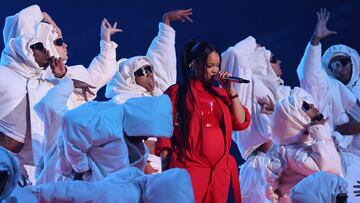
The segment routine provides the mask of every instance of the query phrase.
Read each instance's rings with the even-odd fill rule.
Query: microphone
[[[242,83],[247,83],[251,82],[249,80],[238,77],[228,76],[230,77],[225,77],[222,79],[227,80],[231,82]]]

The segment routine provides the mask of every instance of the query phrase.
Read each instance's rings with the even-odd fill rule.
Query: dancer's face
[[[336,56],[331,59],[328,66],[329,70],[331,71],[335,78],[342,82],[342,83],[346,85],[347,84],[350,82],[352,74],[352,67],[351,58],[348,56],[343,56],[339,55],[341,56]]]
[[[64,41],[61,35],[60,37],[55,40],[54,41],[55,48],[57,52],[63,60],[68,60],[68,54],[67,47],[68,47],[67,45]]]
[[[49,51],[45,48],[41,42],[39,42],[30,46],[31,50],[32,48],[34,58],[37,63],[40,67],[48,67],[49,63],[50,56]]]
[[[150,92],[154,91],[155,87],[154,72],[154,70],[152,66],[145,66],[141,68],[134,72],[135,80],[136,83],[144,88],[149,92]]]
[[[281,62],[283,62],[274,55],[271,55],[271,59],[270,60],[271,66],[276,75],[279,77],[282,75]]]
[[[323,119],[323,115],[320,112],[314,105],[315,104],[310,104],[304,101],[302,106],[302,110],[308,115],[306,116],[309,116],[312,121],[319,121]]]

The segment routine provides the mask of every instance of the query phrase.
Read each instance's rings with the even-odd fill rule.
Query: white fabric
[[[155,97],[146,97],[130,99],[129,102],[122,105],[116,104],[110,101],[106,102],[89,102],[71,111],[66,112],[63,121],[62,128],[64,135],[64,150],[66,159],[70,164],[73,170],[77,172],[85,172],[91,169],[92,173],[88,180],[94,181],[99,180],[121,169],[129,166],[128,150],[125,143],[123,131],[127,132],[127,136],[134,136],[143,135],[167,137],[171,137],[173,129],[172,127],[171,104],[170,99],[166,95]],[[134,127],[138,129],[129,129],[129,127]],[[147,129],[146,133],[140,129]],[[136,122],[136,126],[132,125]]]
[[[10,39],[29,34],[34,34],[36,25],[37,24],[43,19],[43,15],[42,14],[39,6],[37,5],[32,5],[22,10],[18,13],[12,16],[10,16],[6,17],[5,22],[3,33],[3,40],[5,47],[7,46],[10,41]]]
[[[317,172],[305,178],[296,185],[290,192],[289,197],[293,203],[336,203],[336,196],[340,193],[347,193],[347,189],[348,185],[344,179],[336,175],[323,172]]]
[[[106,88],[105,96],[108,98],[112,98],[115,103],[124,103],[128,98],[147,96],[156,96],[161,94],[170,86],[176,83],[176,65],[175,42],[175,31],[172,27],[160,22],[158,35],[153,40],[147,52],[146,56],[138,56],[127,59],[121,59],[119,62],[119,70],[108,84]],[[145,65],[149,65],[154,67],[154,79],[156,83],[155,90],[152,92],[147,92],[146,89],[135,83],[134,72]]]
[[[158,97],[140,98],[132,98],[127,100],[124,104],[124,113],[123,124],[125,133],[129,136],[145,136],[156,135],[156,137],[169,137],[169,132],[173,131],[172,119],[167,116],[172,114],[172,107],[171,102],[169,97],[163,96]],[[156,118],[156,122],[152,121]]]
[[[283,85],[281,78],[277,77],[271,66],[270,61],[271,52],[263,47],[257,47],[256,40],[251,35],[249,37],[241,41],[234,46],[229,48],[224,52],[222,54],[222,67],[234,76],[251,80],[249,84],[234,84],[235,90],[239,96],[240,102],[248,109],[252,119],[250,127],[243,131],[239,132],[234,131],[233,133],[240,151],[243,158],[247,159],[254,150],[271,139],[270,127],[270,120],[268,116],[260,112],[261,108],[257,101],[258,98],[267,98],[268,95],[274,102],[289,95],[292,88]]]
[[[240,177],[240,181],[242,200],[243,203],[252,203],[257,202],[262,203],[266,202],[266,192],[264,182],[261,176],[261,169],[263,166],[263,162],[265,157],[264,153],[258,151],[253,155],[249,157],[245,163],[241,165],[239,177]]]
[[[161,159],[160,157],[153,154],[149,154],[148,159],[149,163],[151,166],[152,167],[156,170],[158,171],[155,173],[160,173],[162,172],[161,163]]]
[[[28,109],[28,100],[26,96],[25,96],[19,104],[20,105],[16,106],[14,110],[2,118],[0,118],[0,128],[2,133],[11,138],[19,142],[24,143],[25,139],[26,136],[30,136],[30,120],[26,113],[24,114]]]
[[[55,56],[57,58],[61,57],[60,56],[57,51],[55,47],[54,40],[55,40],[59,37],[54,28],[53,25],[47,23],[41,22],[36,25],[36,33],[38,33],[38,35],[44,46],[47,50],[49,50],[51,56]]]
[[[264,181],[268,184],[267,188],[267,196],[270,200],[272,192],[279,188],[281,195],[280,202],[288,198],[287,194],[291,189],[295,185],[305,177],[313,173],[320,171],[324,171],[338,175],[342,175],[341,168],[341,161],[331,136],[330,125],[319,124],[308,127],[308,134],[304,133],[304,129],[310,123],[310,119],[301,108],[302,100],[310,101],[309,95],[302,90],[277,103],[273,114],[274,118],[273,127],[273,141],[282,145],[274,145],[268,152],[265,159],[262,174]]]
[[[39,202],[52,202],[56,201],[65,202],[74,202],[78,203],[85,202],[121,202],[136,203],[140,202],[149,203],[155,202],[164,203],[171,201],[176,203],[189,202],[194,202],[193,194],[190,177],[185,169],[171,169],[161,174],[151,175],[144,175],[139,169],[132,167],[127,167],[100,181],[95,182],[79,181],[70,181],[53,184],[46,184],[28,188],[37,198]]]

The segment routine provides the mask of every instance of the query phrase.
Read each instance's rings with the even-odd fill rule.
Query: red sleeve
[[[156,142],[154,151],[155,155],[160,156],[161,151],[165,150],[163,149],[173,150],[172,138],[158,138]],[[172,85],[163,93],[166,94],[170,97],[172,104],[172,113],[174,116],[175,109],[175,105],[177,93],[178,85]]]
[[[245,112],[245,122],[241,123],[236,117],[235,115],[231,113],[232,124],[233,130],[238,131],[243,130],[249,127],[250,123],[250,118],[251,118],[247,108],[243,106],[242,106]]]
[[[172,143],[171,138],[158,138],[156,144],[155,143],[155,147],[154,151],[155,155],[160,156],[160,153],[165,149],[172,151],[173,147],[172,148]]]
[[[245,112],[245,122],[241,123],[232,112],[231,114],[232,124],[233,130],[238,131],[243,130],[249,127],[250,123],[250,115],[247,108],[246,107],[242,105],[243,108]],[[228,105],[229,109],[231,109],[232,101],[229,96],[228,94],[224,89],[220,88],[214,88],[217,92],[223,99],[224,102]]]

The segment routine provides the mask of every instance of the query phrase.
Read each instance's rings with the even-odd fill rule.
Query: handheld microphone
[[[224,77],[224,80],[227,80],[231,82],[242,83],[247,83],[251,82],[249,80],[238,77],[228,76],[230,77]]]

